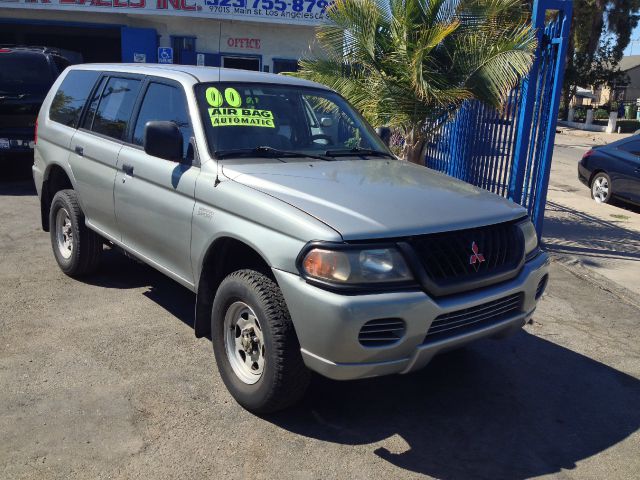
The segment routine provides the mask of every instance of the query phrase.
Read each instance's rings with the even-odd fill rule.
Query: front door
[[[200,171],[198,167],[192,165],[193,151],[189,144],[192,133],[184,91],[182,85],[164,80],[149,80],[144,88],[145,92],[137,114],[134,118],[130,142],[124,145],[120,153],[115,184],[115,207],[117,220],[122,236],[122,242],[133,251],[186,286],[193,286],[194,280],[190,256],[191,222],[193,212],[195,183]],[[143,149],[145,123],[153,120],[174,121],[184,136],[184,158],[182,162],[169,161],[146,154]]]

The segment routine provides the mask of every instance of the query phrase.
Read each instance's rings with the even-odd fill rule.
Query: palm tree
[[[374,125],[384,125],[400,130],[405,139],[403,158],[416,163],[422,163],[425,144],[434,127],[456,112],[465,100],[476,99],[498,108],[505,96],[530,69],[536,44],[535,35],[529,24],[528,10],[523,0],[336,0],[327,10],[330,22],[318,28],[317,39],[324,52],[324,57],[306,58],[301,61],[301,69],[295,75],[325,84],[341,93]]]

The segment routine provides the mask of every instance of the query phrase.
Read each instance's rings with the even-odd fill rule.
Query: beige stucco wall
[[[206,19],[165,15],[151,15],[84,12],[7,9],[0,7],[0,18],[46,20],[72,22],[113,24],[144,28],[154,28],[160,36],[159,46],[170,46],[170,36],[197,36],[196,51],[205,53],[261,54],[263,65],[267,65],[272,69],[272,58],[298,59],[309,54],[322,54],[315,45],[315,27],[225,20]],[[260,49],[239,48],[227,45],[228,37],[260,38]]]
[[[629,84],[625,91],[625,101],[634,101],[640,97],[640,66],[631,69],[626,72],[629,78]]]

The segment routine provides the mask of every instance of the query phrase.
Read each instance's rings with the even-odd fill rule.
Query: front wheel
[[[591,188],[591,194],[593,199],[598,203],[610,203],[611,198],[612,194],[611,179],[606,173],[602,172],[598,172],[594,177],[592,181]]]
[[[213,348],[219,372],[228,390],[238,403],[248,410],[262,414],[281,410],[295,403],[304,395],[310,379],[310,373],[303,362],[297,337],[281,291],[274,281],[261,273],[251,270],[239,270],[228,275],[221,284],[215,296],[211,315]]]

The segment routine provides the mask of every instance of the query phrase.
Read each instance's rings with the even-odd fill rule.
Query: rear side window
[[[15,51],[8,49],[2,49],[9,52],[4,51],[0,53],[0,90],[3,94],[18,95],[22,95],[34,97],[44,97],[47,93],[54,81],[52,71],[45,55],[34,53]]]
[[[99,103],[92,123],[91,130],[118,140],[122,140],[126,131],[141,83],[139,79],[111,77],[107,82],[100,96]]]
[[[147,122],[152,121],[172,121],[178,126],[183,136],[184,144],[184,156],[186,156],[189,140],[193,134],[189,118],[185,95],[183,90],[169,85],[156,83],[150,83],[141,106],[139,114],[136,123],[133,136],[133,143],[137,145],[142,145],[144,137],[144,128]]]
[[[49,110],[49,119],[76,128],[82,110],[89,96],[94,84],[100,73],[95,71],[88,71],[74,70],[67,74],[55,95]]]
[[[66,59],[60,56],[54,55],[51,57],[58,71],[58,74],[62,73],[71,63]]]

